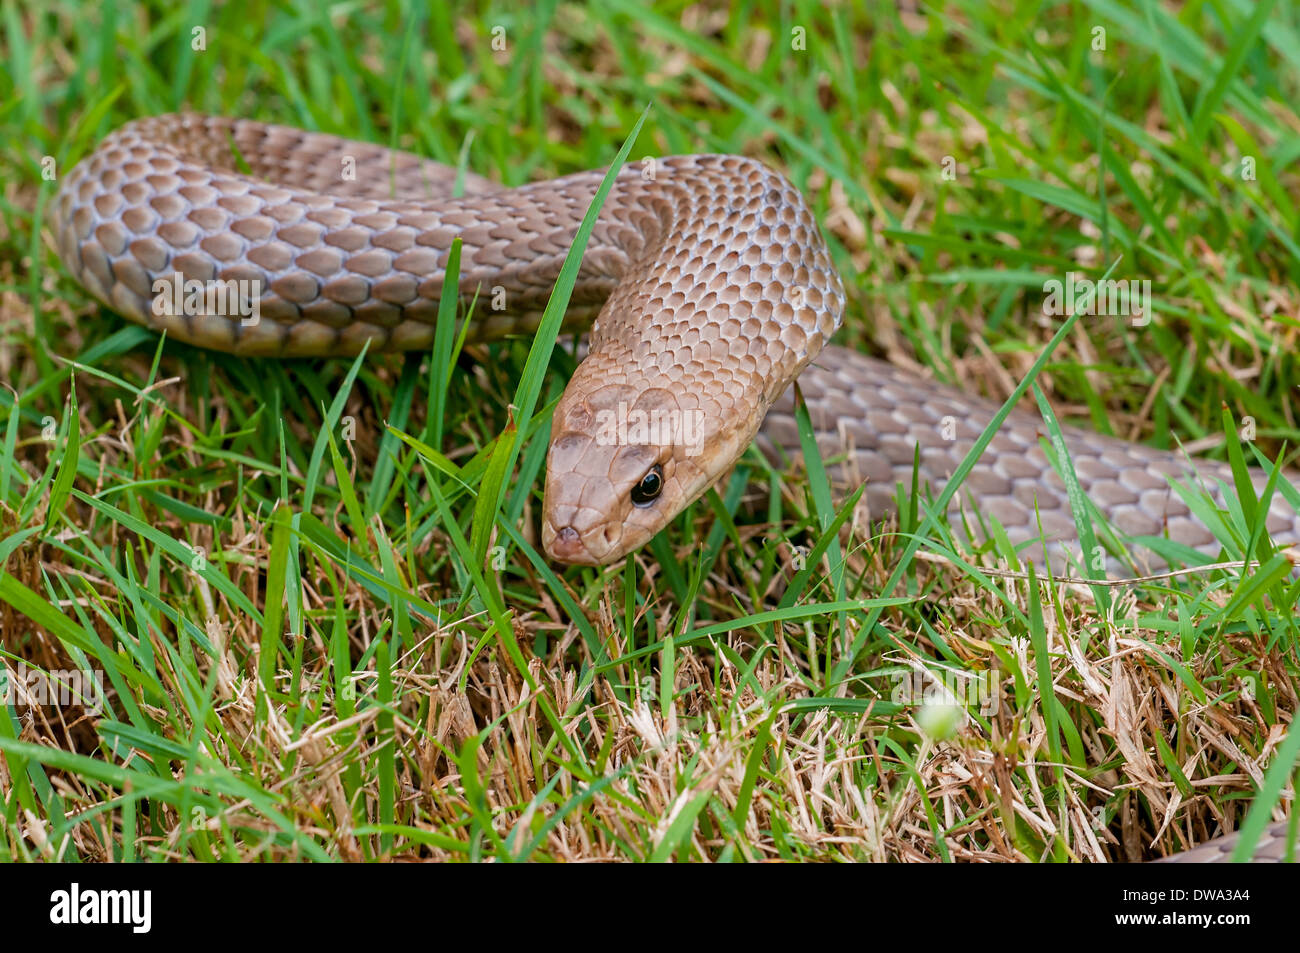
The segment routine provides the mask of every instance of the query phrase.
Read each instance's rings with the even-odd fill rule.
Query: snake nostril
[[[615,526],[611,525],[607,525],[603,531],[603,537],[606,543],[612,546],[618,539],[620,534]]]
[[[580,534],[573,526],[564,526],[555,531],[553,539],[547,548],[552,556],[564,562],[570,562],[580,559],[586,550]]]

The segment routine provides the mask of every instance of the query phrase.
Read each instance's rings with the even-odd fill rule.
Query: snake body
[[[998,406],[826,342],[842,322],[846,296],[817,223],[796,187],[755,159],[704,154],[649,160],[619,170],[590,235],[567,315],[571,328],[591,319],[590,348],[554,411],[541,538],[548,555],[562,562],[609,564],[641,545],[728,471],[754,438],[775,459],[800,454],[790,384],[797,377],[823,453],[839,483],[867,480],[865,502],[873,518],[892,511],[898,485],[911,486],[915,449],[920,449],[920,482],[938,493],[995,413]],[[296,357],[426,348],[431,344],[453,238],[462,242],[458,292],[464,306],[479,298],[471,336],[487,340],[534,329],[603,174],[598,170],[505,190],[477,176],[458,173],[411,153],[255,121],[185,114],[139,119],[115,131],[64,177],[51,214],[59,254],[77,280],[113,310],[188,343],[245,355]],[[1068,427],[1062,431],[1082,491],[1123,535],[1161,536],[1212,554],[1219,546],[1170,485],[1169,477],[1196,480],[1223,506],[1221,486],[1233,484],[1228,468]],[[954,498],[955,513],[995,519],[1030,558],[1063,565],[1078,537],[1065,485],[1044,450],[1042,417],[1015,409]],[[251,282],[260,312],[255,322],[216,308],[160,309],[160,284],[178,277],[189,283]],[[1300,542],[1300,516],[1277,495],[1266,522],[1276,542]]]

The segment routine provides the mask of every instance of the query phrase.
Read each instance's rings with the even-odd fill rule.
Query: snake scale
[[[866,481],[865,504],[872,518],[890,514],[899,484],[909,487],[918,446],[921,483],[938,492],[998,409],[997,405],[827,342],[842,322],[846,295],[818,226],[797,188],[761,162],[740,156],[698,155],[647,160],[619,170],[590,236],[565,321],[571,330],[590,324],[589,350],[554,411],[543,507],[542,546],[557,562],[613,563],[641,545],[726,473],[754,439],[774,459],[800,455],[790,383],[797,378],[822,450],[838,484]],[[250,356],[305,357],[430,347],[452,240],[463,242],[458,290],[464,306],[479,296],[472,337],[490,339],[533,331],[604,172],[595,170],[507,190],[425,159],[378,146],[249,120],[186,114],[137,119],[111,134],[65,176],[51,210],[58,252],[74,276],[99,300],[122,315],[192,344]],[[1171,487],[1169,477],[1195,480],[1223,505],[1219,483],[1233,484],[1228,467],[1067,427],[1061,430],[1084,495],[1127,536],[1164,536],[1212,555],[1219,546]],[[1042,446],[1042,417],[1013,410],[953,500],[954,513],[995,519],[1029,557],[1062,565],[1078,542],[1066,488]],[[252,288],[257,312],[160,305],[168,281]],[[1279,545],[1300,542],[1300,517],[1276,494],[1266,524]],[[1175,856],[1177,860],[1226,858],[1231,836]],[[1281,858],[1284,825],[1273,826],[1257,858]]]

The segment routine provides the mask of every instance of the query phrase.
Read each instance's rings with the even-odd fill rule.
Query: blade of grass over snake
[[[1246,556],[1264,561],[1272,554],[1268,547],[1262,546],[1256,551],[1256,543],[1262,538],[1260,521],[1257,517],[1261,511],[1266,513],[1271,492],[1261,500],[1257,499],[1256,492],[1248,471],[1235,422],[1229,407],[1225,403],[1221,409],[1226,448],[1238,501],[1244,518],[1247,539]],[[1270,475],[1269,483],[1274,485],[1277,472],[1276,467]]]
[[[1054,411],[1036,381],[1031,388],[1047,428],[1052,449],[1053,465],[1066,487],[1070,508],[1083,550],[1082,566],[1085,576],[1092,579],[1105,579],[1104,552],[1098,544],[1092,521],[1089,504],[1079,485],[1079,480]],[[1094,597],[1104,613],[1110,613],[1111,598],[1105,587],[1095,586],[1091,588]]]
[[[1253,525],[1250,529],[1245,550],[1245,554],[1263,562],[1272,556],[1276,550],[1268,536],[1267,517],[1274,496],[1282,479],[1282,467],[1273,464],[1268,471],[1268,477],[1259,498]],[[1285,605],[1290,604],[1289,600],[1280,600],[1276,605]]]
[[[836,510],[833,501],[830,484],[811,420],[806,402],[796,380],[794,385],[797,429],[810,491],[816,508],[816,515],[823,538],[835,518]],[[826,552],[829,558],[831,575],[836,599],[844,596],[844,563],[838,536],[831,536],[828,541]]]
[[[435,448],[441,448],[449,385],[454,360],[453,345],[455,338],[456,305],[459,300],[460,259],[463,243],[458,235],[451,241],[444,280],[444,288],[437,311],[434,342],[429,369],[427,441]],[[462,342],[469,325],[467,318],[462,334]]]
[[[531,420],[543,383],[546,370],[574,287],[584,251],[601,207],[639,134],[652,107],[648,104],[610,166],[578,229],[563,264],[533,341],[512,405],[515,409],[514,419],[527,422]],[[513,439],[500,441],[494,455],[502,457],[499,465],[495,460],[479,489],[471,527],[470,548],[476,567],[483,564],[489,539],[504,497],[506,475],[512,472],[521,449],[521,441],[517,432]]]

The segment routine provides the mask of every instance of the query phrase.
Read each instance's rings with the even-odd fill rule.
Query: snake
[[[775,462],[801,458],[797,389],[836,487],[866,484],[859,502],[871,519],[889,518],[904,487],[943,488],[1000,409],[1000,404],[829,342],[843,321],[848,299],[829,247],[802,193],[785,176],[754,157],[704,154],[647,158],[618,168],[590,230],[564,318],[563,331],[587,330],[587,350],[553,409],[539,536],[549,559],[598,567],[624,559],[730,472],[752,443]],[[458,307],[474,314],[466,333],[481,342],[534,333],[606,170],[587,171],[511,188],[406,151],[243,118],[183,113],[135,119],[105,137],[63,177],[49,213],[56,249],[71,275],[110,310],[188,344],[251,357],[306,358],[431,348],[454,244],[459,239]],[[1056,428],[1084,500],[1128,541],[1159,539],[1183,552],[1217,553],[1220,545],[1174,484],[1191,484],[1222,508],[1234,478],[1228,465],[1129,442],[1067,425]],[[1082,557],[1070,491],[1039,414],[1016,407],[1006,416],[951,500],[951,514],[972,538],[997,532],[1029,558],[1059,565]],[[1267,530],[1278,545],[1300,543],[1300,514],[1275,492],[1266,515]],[[1237,835],[1227,835],[1169,859],[1226,859]],[[1282,859],[1286,822],[1275,822],[1260,843],[1256,859]]]

